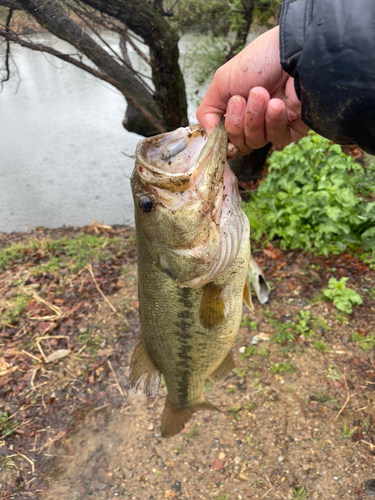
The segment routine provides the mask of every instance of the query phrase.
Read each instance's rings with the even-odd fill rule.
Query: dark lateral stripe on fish
[[[177,353],[180,363],[180,370],[177,377],[177,383],[178,401],[181,408],[187,407],[188,403],[189,381],[191,374],[191,363],[193,359],[192,352],[192,341],[193,337],[192,332],[192,328],[194,324],[192,317],[193,298],[192,296],[194,292],[188,288],[183,288],[178,290],[179,298],[179,302],[183,308],[178,313],[179,320],[176,325],[176,335],[179,340],[179,349]]]

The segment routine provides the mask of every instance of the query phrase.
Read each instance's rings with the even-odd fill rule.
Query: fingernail
[[[226,115],[232,117],[230,118],[238,119],[242,116],[243,112],[243,102],[236,99],[230,99],[228,103]]]
[[[227,154],[227,158],[231,158],[235,156],[236,155],[238,151],[237,147],[232,144],[233,143],[228,142]]]
[[[254,113],[258,114],[265,110],[265,105],[264,100],[255,94],[250,94],[249,105],[249,110]]]
[[[284,110],[281,108],[280,107],[278,103],[275,103],[271,101],[269,104],[269,109],[270,117],[275,120],[279,119],[283,116]]]

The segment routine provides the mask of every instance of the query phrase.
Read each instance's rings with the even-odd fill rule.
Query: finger
[[[245,114],[245,141],[248,147],[255,149],[260,148],[268,142],[265,132],[265,113],[270,97],[268,91],[261,87],[256,87],[250,91]]]
[[[288,119],[288,123],[293,141],[296,141],[307,134],[309,128],[303,122],[301,116],[301,103],[296,94],[294,84],[294,79],[290,77],[286,84],[285,89],[285,102],[287,109]]]
[[[285,105],[283,101],[279,99],[271,99],[268,104],[267,108],[266,117],[266,127],[267,139],[271,142],[276,145],[286,145],[292,142],[291,132],[288,126],[288,119],[287,110]]]
[[[233,96],[228,102],[225,118],[225,127],[227,131],[229,140],[231,143],[237,147],[241,154],[248,154],[250,151],[245,142],[244,129],[244,118],[246,106],[246,100],[241,96]]]

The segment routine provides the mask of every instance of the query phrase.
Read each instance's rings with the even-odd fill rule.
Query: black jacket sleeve
[[[284,0],[280,20],[280,55],[282,68],[295,78],[295,87],[302,104],[302,119],[310,127],[322,135],[338,143],[345,144],[356,143],[369,154],[375,154],[375,0]]]

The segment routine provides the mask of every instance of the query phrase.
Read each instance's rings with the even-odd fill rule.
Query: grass
[[[333,380],[333,381],[337,381],[342,379],[342,374],[340,374],[336,368],[332,365],[329,365],[328,370],[327,378]]]
[[[343,430],[341,432],[340,438],[343,439],[347,438],[351,438],[354,433],[356,429],[355,428],[351,429],[348,427],[346,422],[345,421]]]
[[[240,407],[233,407],[228,409],[228,413],[229,411],[233,416],[236,421],[239,421],[240,419],[238,413],[242,410],[242,406],[238,406]]]
[[[85,267],[86,265],[95,260],[104,260],[120,251],[119,241],[118,238],[109,238],[106,236],[98,236],[83,233],[73,238],[66,237],[54,240],[46,238],[40,240],[34,239],[23,245],[18,243],[0,250],[0,273],[18,263],[22,260],[24,263],[29,262],[33,264],[32,273],[53,273],[59,270],[75,274]]]
[[[0,413],[0,432],[1,436],[0,437],[4,437],[8,435],[12,434],[13,430],[18,424],[16,421],[10,422],[8,414],[5,410],[4,412]]]
[[[312,320],[312,324],[314,329],[322,329],[326,331],[330,331],[331,329],[331,328],[326,321],[322,318],[318,317],[319,318],[313,318]]]
[[[323,342],[324,341],[319,340],[315,340],[313,344],[313,348],[319,351],[320,352],[327,352],[328,348],[328,345]]]
[[[240,378],[244,378],[246,375],[248,371],[248,367],[246,366],[242,366],[244,367],[240,367],[236,368],[233,370],[236,375]]]
[[[190,430],[185,434],[185,437],[189,439],[194,439],[198,437],[199,435],[199,433],[195,424],[194,424]]]
[[[292,323],[287,323],[275,322],[275,320],[272,320],[271,325],[276,326],[277,328],[276,332],[271,335],[270,339],[273,343],[284,344],[290,343],[295,341],[296,336],[293,327]]]
[[[8,471],[14,468],[17,468],[16,464],[14,462],[11,458],[7,457],[3,457],[0,461],[0,469],[4,469]]]
[[[303,487],[298,489],[293,489],[293,500],[303,500],[308,498],[309,496],[309,494],[307,490]]]
[[[287,372],[291,373],[295,373],[296,372],[296,368],[293,362],[289,361],[283,361],[285,362],[277,363],[271,362],[271,366],[270,371],[273,374],[278,374]]]
[[[257,322],[251,320],[245,316],[243,316],[240,326],[243,327],[247,327],[251,330],[257,330],[258,327]]]
[[[243,360],[247,358],[256,354],[256,346],[254,345],[249,345],[251,346],[247,346],[245,350],[241,355],[241,359]]]
[[[327,393],[319,392],[315,392],[317,393],[312,393],[311,398],[316,401],[323,403],[337,403],[337,400],[331,395]]]
[[[10,324],[14,324],[18,322],[21,315],[26,306],[30,300],[30,296],[21,291],[14,296],[14,297],[6,299],[0,300],[0,328]]]
[[[366,336],[362,336],[357,332],[353,332],[352,337],[352,341],[358,343],[358,344],[361,348],[362,349],[366,351],[372,350],[375,346],[375,334],[373,333],[370,334]]]

